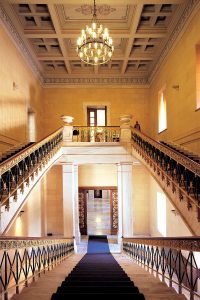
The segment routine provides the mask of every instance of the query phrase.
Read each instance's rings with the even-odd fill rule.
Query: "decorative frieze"
[[[173,249],[180,250],[195,251],[199,252],[200,250],[200,238],[179,238],[175,237],[175,238],[128,238],[123,238],[123,243],[130,243],[143,245],[147,245],[160,247]]]
[[[26,248],[43,246],[59,244],[73,243],[73,239],[33,239],[20,239],[22,240],[10,239],[11,240],[5,239],[6,240],[1,239],[0,242],[0,250],[8,250],[13,249]]]

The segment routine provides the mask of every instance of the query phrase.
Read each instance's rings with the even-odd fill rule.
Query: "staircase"
[[[49,272],[32,282],[29,286],[24,288],[19,295],[15,295],[10,299],[15,300],[36,300],[34,299],[46,300],[67,299],[71,297],[83,295],[89,298],[89,299],[98,295],[104,295],[115,296],[120,295],[128,299],[164,300],[186,300],[185,295],[177,294],[174,288],[170,288],[147,270],[125,254],[124,252],[112,255],[108,251],[110,250],[102,243],[100,243],[100,253],[94,253],[94,247],[88,247],[88,253],[86,255],[80,254],[74,254],[69,257],[58,266]],[[93,242],[97,243],[98,242],[93,239]]]
[[[196,154],[195,154],[187,149],[183,147],[172,142],[169,142],[161,141],[162,144],[181,154],[198,163],[200,163],[200,157]]]
[[[145,300],[144,296],[140,293],[138,289],[119,265],[109,251],[108,242],[106,236],[89,236],[88,251],[87,253],[62,283],[60,287],[58,287],[57,292],[53,294],[51,300],[63,300],[69,297],[77,296],[81,294],[90,299],[98,295],[111,295],[109,296],[125,295],[127,299]]]
[[[27,148],[33,144],[35,143],[31,142],[27,144],[21,144],[17,146],[15,146],[0,155],[0,163],[4,162],[5,161],[15,155],[18,154],[20,155],[20,152]]]

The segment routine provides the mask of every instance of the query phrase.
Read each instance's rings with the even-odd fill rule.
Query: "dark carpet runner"
[[[116,296],[121,295],[125,296],[125,299],[140,300],[145,300],[144,295],[140,293],[138,289],[130,279],[112,255],[109,250],[108,242],[106,236],[89,236],[88,246],[87,253],[74,268],[71,272],[65,279],[62,283],[60,287],[58,287],[57,292],[53,294],[51,300],[63,300],[70,299],[70,296],[83,295],[89,299],[91,299],[95,296],[99,295],[103,295]]]

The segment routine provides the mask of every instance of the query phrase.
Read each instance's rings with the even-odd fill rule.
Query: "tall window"
[[[165,87],[159,91],[158,100],[158,131],[159,133],[167,129],[167,117],[166,102],[165,91]]]
[[[159,231],[161,235],[165,237],[166,235],[166,198],[165,194],[158,192],[157,193],[157,230]]]
[[[196,48],[196,109],[199,109],[200,107],[200,45],[197,45]]]
[[[95,107],[87,107],[87,120],[88,126],[106,126],[106,107],[99,108]]]

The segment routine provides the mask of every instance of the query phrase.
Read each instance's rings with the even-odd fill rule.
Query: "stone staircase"
[[[136,284],[134,285],[139,287],[140,292],[144,294],[146,300],[186,300],[187,298],[182,294],[177,294],[174,288],[169,288],[166,283],[160,281],[160,279],[155,277],[155,276],[144,269],[144,267],[140,266],[136,263],[124,253],[120,253],[122,254],[114,254],[115,258],[131,279]]]
[[[67,259],[50,271],[47,271],[46,274],[42,274],[40,278],[36,278],[36,281],[30,283],[29,287],[20,287],[21,291],[19,295],[12,295],[12,290],[9,296],[9,299],[16,300],[34,300],[38,298],[41,300],[50,300],[53,294],[61,284],[66,277],[73,269],[83,257],[86,249],[87,240],[86,237],[82,243],[77,247],[78,253],[70,255]],[[144,294],[146,300],[186,300],[187,298],[183,295],[177,294],[174,288],[170,288],[163,282],[162,282],[152,274],[147,271],[136,263],[124,253],[113,253],[114,257],[130,278],[138,288],[140,292]],[[83,253],[79,252],[83,251]]]

